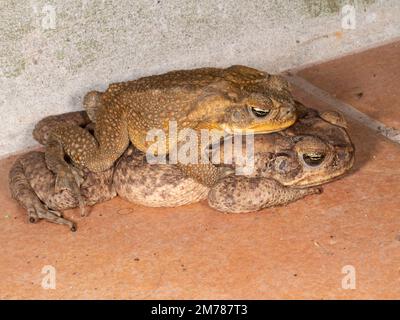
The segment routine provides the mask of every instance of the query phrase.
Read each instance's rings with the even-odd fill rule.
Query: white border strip
[[[290,73],[285,75],[286,79],[291,83],[296,86],[332,107],[343,113],[345,115],[361,123],[371,129],[375,132],[382,135],[391,140],[395,142],[400,144],[400,130],[394,129],[396,128],[389,127],[359,111],[351,105],[344,102],[335,98],[327,92],[315,86],[306,80],[296,75]]]
[[[21,150],[19,150],[2,155],[0,155],[0,161],[11,157],[18,156],[25,154],[32,151],[42,151],[44,150],[44,146],[37,143],[33,146],[27,147]]]

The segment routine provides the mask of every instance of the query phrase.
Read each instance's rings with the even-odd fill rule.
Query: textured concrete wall
[[[246,64],[272,72],[276,72],[321,60],[327,59],[398,37],[400,33],[400,0],[356,0],[352,1],[330,0],[264,0],[244,1],[222,0],[207,1],[183,0],[42,0],[0,0],[0,104],[2,129],[0,133],[0,156],[34,145],[31,133],[34,123],[46,115],[81,109],[82,96],[90,89],[105,89],[108,83],[179,68],[190,68],[204,66],[227,66],[231,64]],[[355,21],[352,10],[341,12],[344,4],[352,4],[355,8]]]

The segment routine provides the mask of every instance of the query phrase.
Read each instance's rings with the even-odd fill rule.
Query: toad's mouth
[[[283,130],[289,127],[295,123],[296,119],[285,120],[287,121],[277,122],[277,121],[266,123],[257,123],[243,128],[230,125],[222,125],[221,128],[229,134],[264,134],[276,132]]]

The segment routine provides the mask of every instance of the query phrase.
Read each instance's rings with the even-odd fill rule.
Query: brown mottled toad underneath
[[[307,109],[298,103],[299,119],[294,126],[278,133],[255,136],[255,160],[253,173],[246,176],[229,176],[221,180],[211,189],[185,175],[174,165],[159,164],[155,165],[148,164],[143,153],[131,146],[114,167],[104,172],[96,173],[85,171],[80,191],[86,204],[90,205],[113,198],[117,194],[129,201],[148,206],[177,206],[199,201],[207,198],[211,207],[224,212],[247,212],[277,205],[283,205],[310,194],[318,193],[322,189],[314,187],[333,180],[344,174],[352,167],[354,160],[354,147],[345,129],[346,123],[342,116],[336,112],[324,112],[320,114],[312,109]],[[46,167],[43,152],[30,152],[17,160],[10,172],[10,187],[13,196],[26,209],[32,222],[43,219],[76,228],[75,224],[61,216],[60,210],[77,207],[78,203],[73,194],[67,190],[54,192],[55,175]],[[85,126],[88,122],[84,114],[78,112],[66,115],[54,116],[48,121],[39,123],[34,132],[35,138],[44,144],[48,138],[47,132],[60,121],[68,120]],[[232,167],[238,166],[234,157]]]
[[[64,160],[65,152],[77,167],[86,168],[93,172],[108,170],[127,148],[130,141],[144,153],[153,142],[146,141],[146,136],[150,129],[162,129],[168,140],[169,121],[176,121],[178,130],[184,128],[191,128],[198,132],[202,129],[218,129],[230,133],[240,130],[251,130],[255,133],[266,133],[278,131],[288,127],[296,121],[295,105],[287,82],[278,76],[270,75],[265,72],[243,66],[233,66],[225,69],[209,68],[175,71],[164,74],[146,77],[131,81],[111,84],[104,93],[92,92],[87,95],[84,102],[89,115],[95,123],[93,136],[78,126],[67,123],[58,126],[50,132],[46,152],[47,167],[57,175],[55,184],[57,192],[64,189],[76,190],[80,179],[78,174]],[[181,170],[187,175],[208,186],[212,186],[226,173],[226,169],[217,167],[211,164],[178,164]],[[167,145],[166,153],[177,145]]]

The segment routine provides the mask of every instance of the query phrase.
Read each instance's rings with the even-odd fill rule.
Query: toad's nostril
[[[349,153],[345,151],[342,151],[337,153],[339,161],[340,160],[345,160],[349,158]]]
[[[234,111],[232,114],[232,119],[234,122],[238,122],[240,121],[242,117],[241,118],[241,113],[238,111]]]
[[[286,116],[293,116],[291,115],[295,114],[296,109],[292,106],[287,106],[285,111],[284,114]]]

